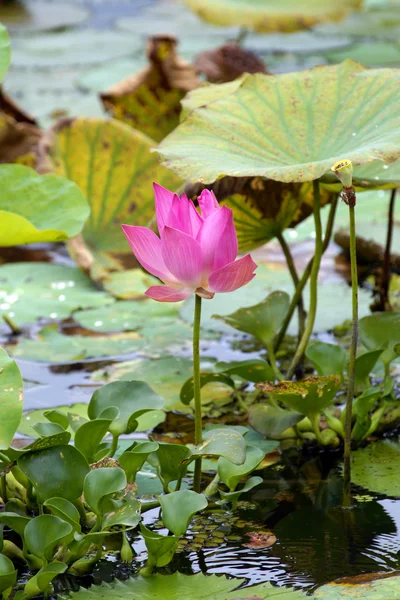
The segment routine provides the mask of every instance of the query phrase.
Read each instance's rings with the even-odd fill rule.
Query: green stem
[[[272,342],[267,344],[268,358],[272,369],[274,373],[276,378],[281,382],[284,378],[277,365],[273,344]]]
[[[74,504],[78,511],[80,516],[81,521],[83,526],[87,526],[87,516],[82,500],[79,498],[75,500]]]
[[[119,437],[118,435],[113,435],[112,438],[111,446],[107,456],[108,457],[110,458],[114,456],[116,452],[118,447],[118,443]]]
[[[193,379],[194,395],[195,417],[195,444],[198,445],[202,443],[202,415],[201,396],[200,373],[200,334],[201,312],[201,304],[202,300],[200,296],[195,295],[195,308],[193,328]],[[201,458],[197,458],[195,464],[193,487],[194,491],[200,493],[201,475]]]
[[[350,251],[351,269],[352,291],[352,333],[348,373],[348,385],[345,418],[344,462],[344,483],[343,506],[351,506],[351,440],[352,418],[352,407],[354,395],[356,358],[358,338],[358,278],[357,267],[356,244],[355,211],[355,205],[349,205],[350,235]]]
[[[309,278],[312,268],[314,258],[312,258],[307,265],[296,289],[287,314],[275,341],[275,353],[279,348],[292,318],[292,316],[301,297],[302,292]],[[324,238],[322,253],[325,252],[330,242],[332,235],[338,201],[338,197],[337,197],[332,201]]]
[[[7,503],[8,499],[7,488],[6,481],[6,477],[5,475],[0,477],[0,495],[3,501],[4,506]]]
[[[308,315],[303,335],[299,343],[286,377],[288,379],[292,378],[298,365],[302,359],[313,330],[317,308],[317,300],[318,276],[322,255],[323,246],[322,241],[322,230],[320,210],[320,192],[318,180],[313,181],[314,203],[315,242],[315,252],[310,275],[310,302]]]
[[[313,431],[315,434],[318,443],[322,446],[324,445],[323,439],[321,435],[320,424],[320,414],[318,413],[311,418],[310,418],[312,425]]]
[[[299,286],[300,280],[298,274],[289,245],[287,243],[282,233],[281,233],[276,236],[280,244],[286,260],[287,264],[294,286],[296,291]],[[298,337],[299,342],[304,332],[306,316],[306,312],[304,306],[304,302],[302,292],[302,288],[299,293],[299,297],[297,302],[298,312]]]

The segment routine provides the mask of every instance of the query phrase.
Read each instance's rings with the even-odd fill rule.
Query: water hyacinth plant
[[[195,445],[202,443],[201,391],[200,378],[200,353],[199,348],[200,334],[201,304],[202,298],[212,299],[215,293],[232,292],[249,283],[254,277],[257,266],[249,254],[237,260],[238,244],[232,212],[229,208],[220,206],[213,192],[204,189],[198,199],[201,215],[196,209],[194,204],[185,195],[179,196],[157,184],[154,185],[156,216],[160,238],[150,229],[138,226],[123,225],[122,228],[137,259],[146,270],[163,281],[165,285],[151,286],[146,292],[147,296],[160,302],[178,302],[196,294],[193,332],[193,380],[195,411]],[[200,492],[201,458],[197,458],[194,479],[194,490]]]

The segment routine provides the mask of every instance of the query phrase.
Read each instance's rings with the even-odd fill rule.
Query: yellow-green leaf
[[[273,76],[258,74],[245,76],[237,89],[223,98],[193,110],[183,122],[159,145],[159,151],[165,160],[165,164],[185,179],[210,183],[225,174],[235,177],[260,176],[284,182],[305,182],[321,177],[329,171],[334,162],[344,157],[351,160],[356,167],[378,159],[389,163],[400,157],[400,113],[399,92],[400,72],[396,69],[367,69],[355,62],[347,60],[338,65],[319,67],[305,71]]]
[[[342,19],[353,10],[361,7],[360,0],[317,0],[304,0],[300,2],[296,0],[185,0],[185,3],[205,20],[218,25],[238,25],[262,32],[280,31],[289,32],[309,27],[321,22]]]
[[[150,149],[156,145],[150,138],[120,122],[114,120],[83,118],[61,120],[54,129],[55,143],[52,156],[55,172],[64,176],[77,183],[88,200],[91,208],[91,215],[83,229],[82,236],[89,249],[96,254],[96,258],[108,264],[110,256],[114,254],[130,255],[131,251],[121,231],[120,224],[148,225],[154,214],[154,204],[152,182],[155,181],[170,189],[176,189],[179,184],[178,177],[160,165],[157,157]],[[115,261],[114,268],[123,267]]]

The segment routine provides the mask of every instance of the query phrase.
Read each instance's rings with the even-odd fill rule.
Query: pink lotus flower
[[[257,266],[249,254],[237,260],[238,244],[231,210],[226,207],[220,207],[214,193],[207,190],[203,191],[198,199],[201,215],[197,211],[193,203],[183,194],[181,198],[158,184],[154,184],[157,223],[160,237],[147,227],[122,225],[122,228],[137,259],[146,271],[163,281],[165,285],[152,286],[146,291],[146,295],[160,302],[177,302],[185,299],[194,293],[205,298],[212,298],[215,293],[233,291],[245,285],[254,278]]]

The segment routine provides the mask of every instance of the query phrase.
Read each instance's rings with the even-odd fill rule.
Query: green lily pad
[[[178,307],[171,303],[158,303],[148,299],[141,301],[131,301],[117,302],[109,306],[97,309],[74,312],[74,319],[85,328],[95,331],[106,332],[129,331],[139,330],[144,327],[147,321],[157,320],[164,321],[167,325],[178,316]]]
[[[146,299],[145,292],[151,285],[159,285],[159,281],[147,273],[138,268],[134,269],[129,269],[119,272],[119,271],[108,273],[102,282],[104,289],[119,299],[127,299],[131,300],[140,299]],[[170,308],[171,312],[173,309],[171,306]]]
[[[399,444],[388,440],[382,440],[373,443],[352,453],[352,461],[351,474],[353,483],[361,486],[373,492],[384,494],[387,496],[400,496],[400,448]]]
[[[314,29],[315,33],[322,36],[329,35],[343,35],[358,38],[364,38],[369,41],[372,39],[392,40],[397,41],[400,33],[400,17],[394,6],[386,5],[382,10],[373,10],[354,13],[349,16],[338,25],[333,23],[326,23],[318,25]]]
[[[340,35],[340,25],[336,34],[323,36],[319,36],[310,31],[298,31],[294,33],[272,33],[267,35],[251,33],[244,38],[243,45],[246,47],[259,53],[274,52],[307,53],[319,53],[324,51],[342,48],[351,44],[351,38]],[[269,63],[269,56],[265,61]]]
[[[282,31],[288,32],[306,28],[321,22],[334,20],[340,20],[352,10],[360,6],[359,0],[352,0],[348,1],[342,0],[334,4],[329,0],[321,0],[317,3],[313,0],[304,0],[301,4],[288,0],[253,0],[249,2],[245,0],[185,0],[186,4],[205,20],[218,25],[237,25],[263,32]]]
[[[40,176],[33,169],[20,165],[2,165],[0,169],[0,185],[2,192],[0,203],[0,218],[4,226],[0,233],[0,246],[13,246],[38,242],[53,242],[65,240],[78,234],[81,230],[90,212],[88,204],[78,187],[73,183],[63,178],[55,176]]]
[[[7,30],[1,23],[0,25],[0,81],[1,83],[8,69],[10,61],[10,42]]]
[[[335,161],[345,156],[356,165],[362,165],[376,159],[391,162],[400,156],[400,141],[399,136],[400,108],[396,98],[399,76],[398,70],[368,70],[348,59],[341,64],[276,76],[258,74],[245,76],[236,90],[222,99],[194,110],[160,145],[158,149],[166,165],[185,179],[211,183],[222,175],[240,176],[261,176],[284,182],[308,181],[321,177],[330,170]],[[377,89],[381,90],[379,106],[373,102]],[[345,97],[347,102],[339,100]]]
[[[51,30],[62,29],[80,24],[88,18],[89,13],[85,8],[77,6],[72,6],[68,3],[46,2],[37,1],[24,4],[17,2],[8,3],[0,6],[0,18],[3,24],[13,33],[33,33]]]
[[[179,186],[179,180],[169,171],[160,165],[156,155],[150,151],[154,143],[146,136],[115,120],[80,118],[62,121],[54,128],[55,144],[52,155],[55,172],[77,183],[87,197],[91,210],[91,214],[82,232],[83,242],[100,263],[100,268],[111,268],[111,270],[121,270],[125,267],[120,261],[121,255],[132,256],[132,252],[121,231],[121,224],[133,222],[137,225],[147,225],[154,215],[154,200],[152,182],[156,181],[169,189]],[[113,259],[113,253],[117,253],[118,257]],[[79,252],[76,257],[79,263]]]
[[[85,72],[77,79],[77,86],[85,91],[100,92],[115,84],[143,68],[146,64],[146,60],[144,54],[139,54],[128,58],[124,58],[114,61],[111,70],[109,64],[93,67]]]
[[[28,67],[42,67],[87,65],[99,63],[103,64],[107,61],[111,61],[134,54],[142,49],[140,40],[136,40],[130,35],[118,32],[85,29],[85,35],[80,31],[69,31],[38,36],[27,36],[13,39],[13,65]]]
[[[376,43],[359,43],[345,50],[337,50],[329,52],[325,54],[329,61],[337,63],[346,59],[350,59],[359,62],[364,65],[370,67],[398,67],[400,63],[400,48],[391,42],[378,42]]]
[[[0,314],[6,315],[18,324],[33,322],[40,317],[51,319],[60,319],[67,318],[75,309],[102,306],[115,301],[111,296],[96,289],[90,280],[79,269],[60,265],[36,262],[34,266],[34,277],[31,263],[12,263],[0,266]]]
[[[326,600],[354,599],[365,598],[365,600],[374,600],[385,599],[396,600],[400,599],[400,578],[397,572],[392,573],[367,573],[352,577],[344,578],[338,581],[334,581],[318,588],[313,595],[314,598]]]
[[[22,415],[23,405],[23,383],[21,374],[16,363],[8,355],[4,349],[0,348],[0,404],[2,408],[0,416],[0,449],[8,449],[17,430]]]
[[[123,333],[110,336],[96,336],[92,337],[80,335],[68,336],[57,332],[57,325],[49,325],[40,330],[35,340],[25,338],[21,339],[17,346],[13,348],[13,356],[41,362],[59,363],[83,360],[89,358],[106,357],[130,354],[143,348],[142,340],[137,333]]]
[[[188,576],[175,572],[174,574],[164,575],[156,574],[151,577],[142,577],[132,578],[124,582],[116,580],[112,585],[104,584],[86,589],[82,588],[77,592],[71,594],[72,600],[131,600],[134,593],[141,600],[153,600],[161,597],[165,600],[175,600],[179,598],[186,600],[232,600],[241,598],[250,600],[256,598],[260,600],[306,600],[306,596],[303,592],[291,590],[283,587],[274,587],[269,582],[250,587],[235,589],[243,584],[244,579],[227,579],[223,576],[198,574]]]

